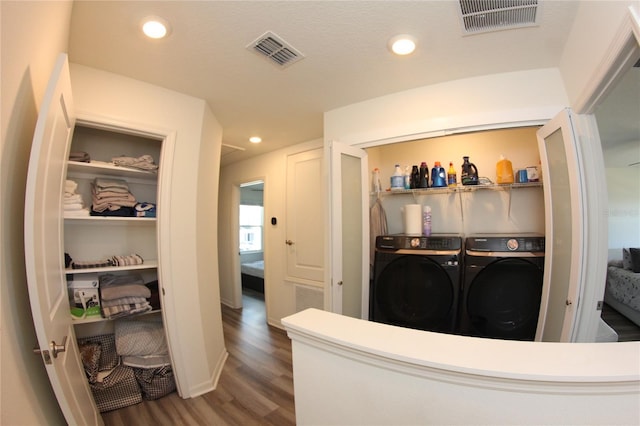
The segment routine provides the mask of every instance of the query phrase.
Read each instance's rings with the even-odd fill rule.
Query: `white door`
[[[582,196],[583,180],[571,111],[566,109],[536,132],[541,158],[545,206],[545,231],[546,237],[544,278],[540,314],[536,336],[536,340],[558,342],[572,342],[578,308],[580,290],[582,281],[581,266],[584,259],[583,239],[584,235],[584,205]]]
[[[323,163],[323,153],[321,148],[290,155],[287,159],[287,187],[286,198],[287,208],[286,239],[284,243],[287,244],[287,277],[296,280],[307,280],[322,283],[324,274],[323,191],[322,183]]]
[[[329,145],[330,157],[330,190],[329,199],[331,215],[330,244],[331,267],[330,276],[331,311],[357,318],[368,319],[369,277],[369,227],[367,155],[364,150],[333,141]]]
[[[68,64],[66,55],[60,55],[57,61],[44,97],[36,127],[31,152],[26,189],[25,210],[25,261],[32,314],[41,353],[51,383],[64,416],[69,424],[95,425],[103,423],[92,396],[81,364],[70,313],[64,267],[62,204],[67,159],[75,122]]]

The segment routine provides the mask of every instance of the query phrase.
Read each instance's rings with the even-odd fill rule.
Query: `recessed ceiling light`
[[[249,139],[250,142],[256,144],[262,142],[262,139],[260,137],[254,136]]]
[[[161,18],[155,16],[151,16],[144,19],[142,25],[142,29],[144,33],[147,37],[155,39],[159,39],[163,38],[167,36],[169,32],[169,25],[167,21]]]
[[[403,35],[398,35],[390,39],[388,45],[392,52],[398,55],[407,55],[411,53],[415,50],[416,44],[416,40],[413,36],[402,34]]]

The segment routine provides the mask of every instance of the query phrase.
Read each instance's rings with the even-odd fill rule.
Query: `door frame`
[[[233,183],[231,197],[232,209],[231,222],[231,226],[235,231],[232,243],[233,252],[238,254],[232,257],[233,281],[233,308],[243,308],[242,293],[241,268],[239,242],[239,208],[241,200],[241,186],[251,183],[263,182],[264,190],[262,198],[263,206],[266,212],[265,202],[266,204],[266,177],[262,176],[253,178],[246,178]],[[266,214],[263,217],[263,256],[266,266],[267,252],[267,245],[265,244],[266,224]],[[268,319],[267,286],[267,277],[265,272],[264,282],[265,308]]]

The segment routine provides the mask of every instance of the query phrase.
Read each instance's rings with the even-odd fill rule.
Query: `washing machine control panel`
[[[400,250],[404,249],[421,250],[460,250],[462,246],[462,240],[460,236],[441,235],[423,236],[397,235],[390,235],[388,236],[378,236],[376,240],[376,248],[381,249]]]

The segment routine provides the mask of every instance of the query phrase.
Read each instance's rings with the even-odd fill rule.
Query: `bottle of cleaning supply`
[[[420,174],[419,169],[417,165],[413,165],[412,168],[411,177],[410,188],[413,189],[418,188],[419,183],[420,179]]]
[[[499,184],[510,184],[514,182],[514,175],[511,161],[507,159],[502,155],[500,155],[500,158],[496,165],[496,182]]]
[[[432,187],[443,187],[447,186],[445,170],[444,169],[439,161],[436,161],[432,170],[431,177]]]
[[[426,237],[431,235],[431,207],[429,206],[424,206],[423,209],[423,233]]]
[[[411,189],[411,172],[409,167],[408,164],[405,168],[404,183],[404,189],[407,190]]]
[[[372,173],[372,188],[373,192],[377,192],[375,193],[381,192],[380,172],[378,168],[375,168]]]
[[[394,174],[390,177],[391,189],[392,191],[403,190],[404,188],[404,175],[401,169],[399,164],[395,164],[395,170]]]
[[[457,185],[457,175],[452,162],[450,162],[448,171],[447,176],[447,183],[449,187],[456,187]]]
[[[469,162],[469,156],[463,156],[463,163],[461,169],[461,183],[464,185],[478,185],[478,171],[475,165]]]
[[[426,162],[421,162],[420,168],[419,171],[419,182],[417,186],[417,188],[428,188],[428,184],[429,176],[428,168]]]

